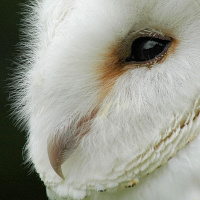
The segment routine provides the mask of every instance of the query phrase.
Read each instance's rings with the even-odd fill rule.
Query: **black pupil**
[[[125,61],[128,62],[134,61],[137,62],[141,62],[148,61],[153,59],[164,51],[166,47],[171,42],[168,40],[164,40],[156,38],[148,37],[141,37],[133,41],[131,49],[131,53],[129,57],[127,57]]]

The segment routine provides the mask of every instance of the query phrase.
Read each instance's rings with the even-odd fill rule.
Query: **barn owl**
[[[25,52],[22,58],[22,63],[17,70],[14,95],[15,99],[15,110],[19,121],[23,121],[28,131],[27,152],[27,158],[33,165],[46,187],[47,195],[50,200],[82,199],[93,200],[200,200],[200,121],[199,117],[200,99],[200,2],[196,0],[55,0],[35,0],[28,8],[24,33],[28,36],[21,42]]]

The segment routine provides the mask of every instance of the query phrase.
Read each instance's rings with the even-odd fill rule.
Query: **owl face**
[[[26,47],[30,47],[28,69],[21,79],[24,79],[21,102],[24,106],[22,112],[29,128],[28,155],[45,184],[60,196],[68,196],[79,199],[84,198],[91,190],[115,190],[137,184],[141,178],[152,172],[165,163],[189,142],[197,136],[199,130],[200,58],[199,32],[200,22],[199,1],[187,0],[179,2],[174,0],[165,1],[149,0],[140,1],[136,0],[101,0],[97,1],[89,0],[59,0],[61,1],[42,0],[33,7],[35,19],[31,21],[33,37]]]

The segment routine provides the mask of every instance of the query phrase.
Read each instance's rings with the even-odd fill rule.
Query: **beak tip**
[[[61,166],[57,167],[59,166],[54,167],[52,166],[57,175],[64,180],[65,180],[65,178],[62,171]]]

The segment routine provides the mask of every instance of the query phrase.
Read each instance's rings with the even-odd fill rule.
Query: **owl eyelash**
[[[129,44],[129,51],[128,55],[125,59],[125,63],[128,64],[133,64],[136,68],[143,67],[147,67],[150,69],[155,64],[160,62],[165,58],[173,40],[171,37],[163,35],[163,34],[146,29],[144,30],[139,32],[137,37],[136,37],[132,40],[131,47]]]

